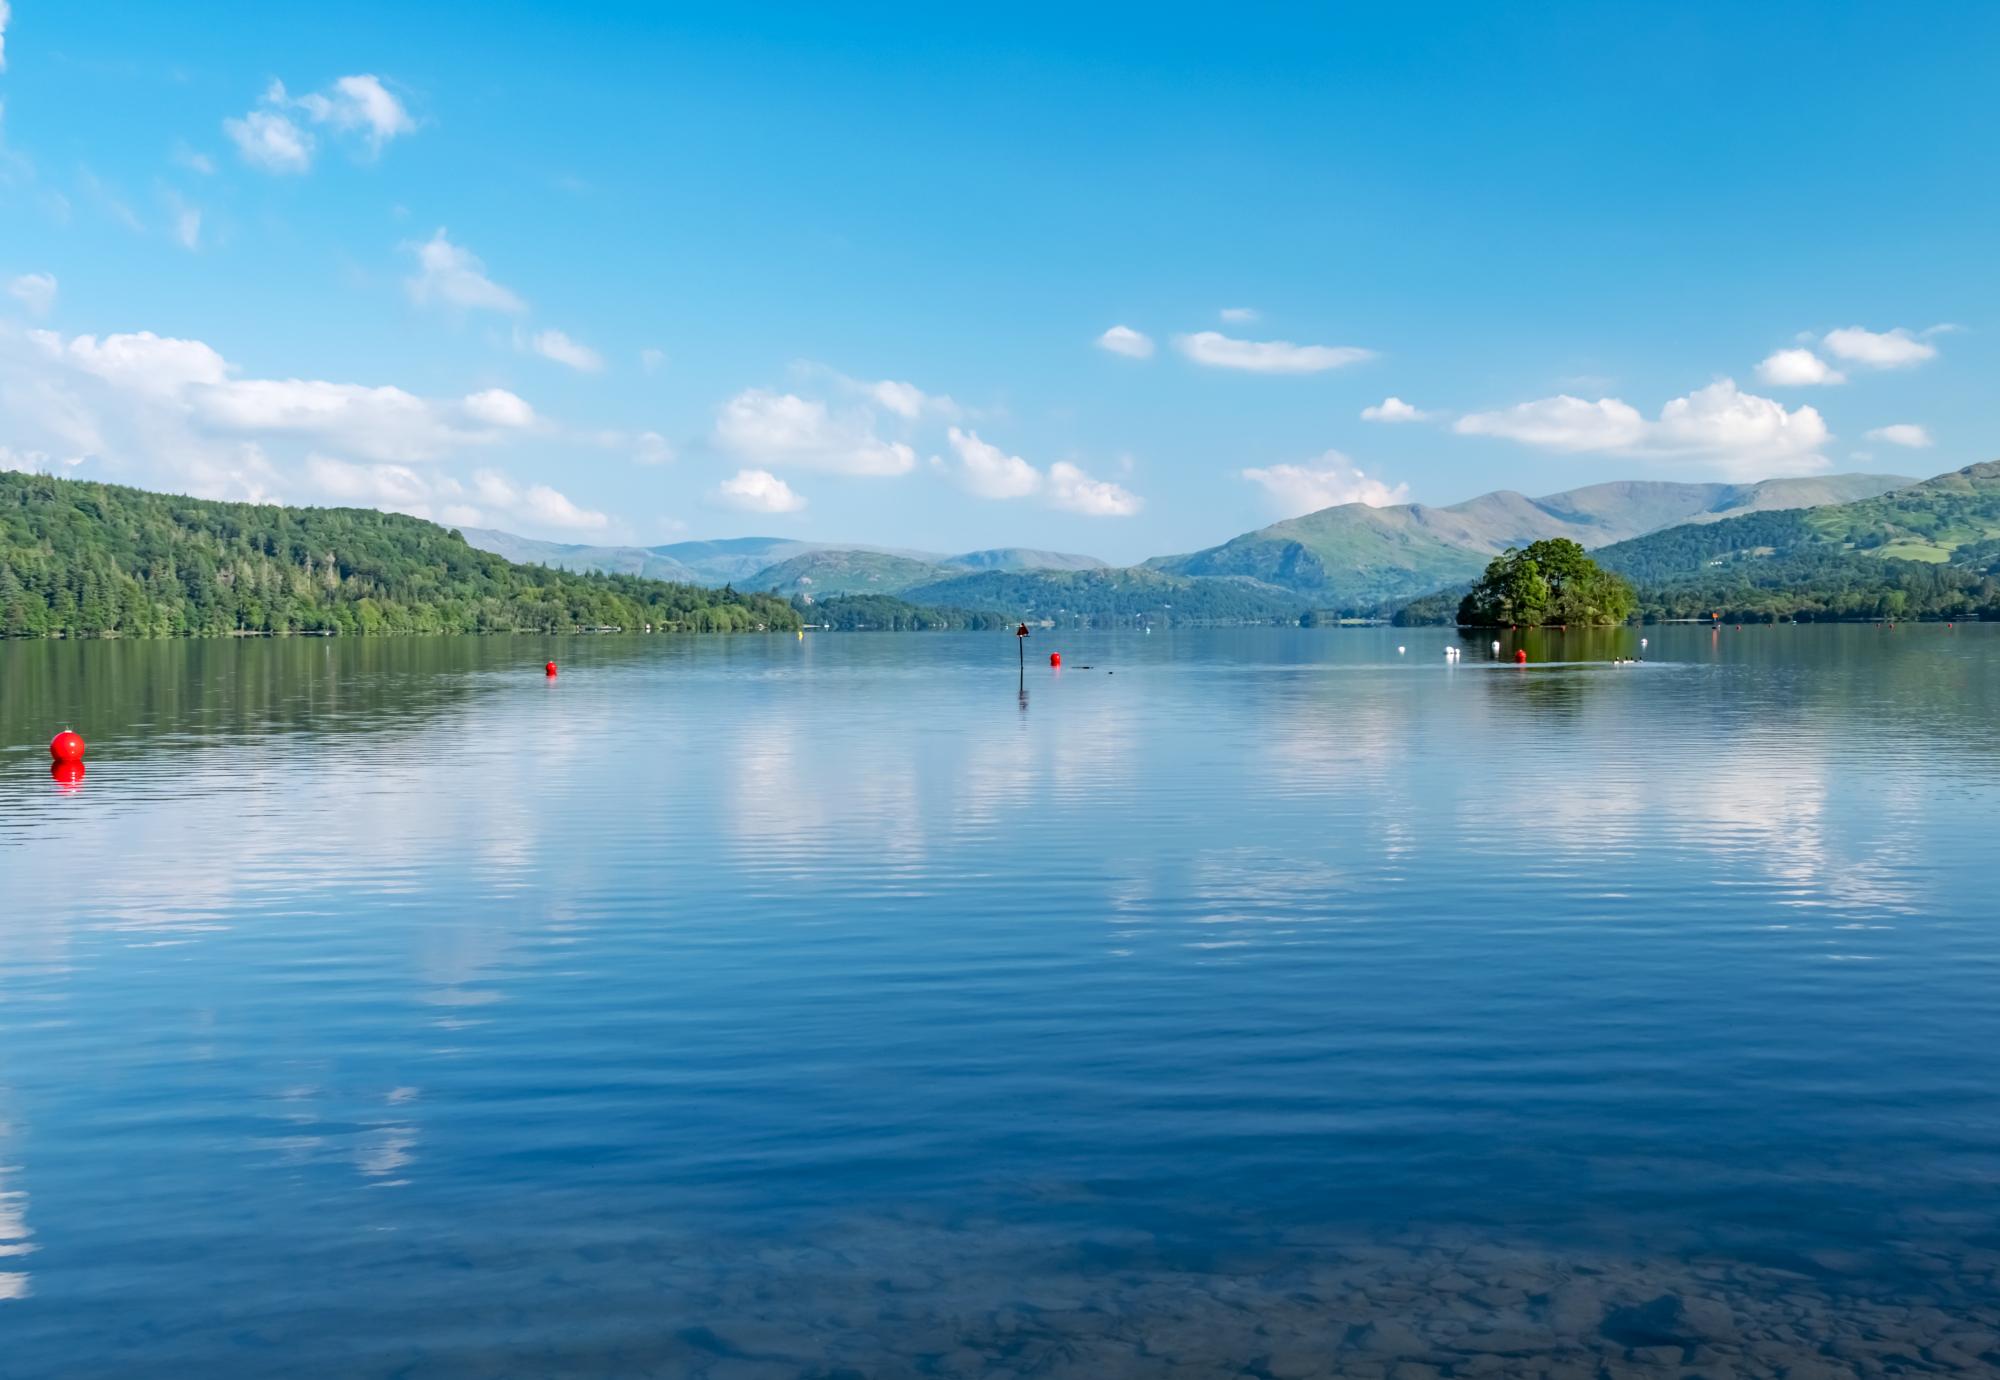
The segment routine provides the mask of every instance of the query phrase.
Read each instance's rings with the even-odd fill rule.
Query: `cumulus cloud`
[[[507,477],[493,470],[480,470],[473,477],[473,493],[482,504],[547,527],[579,531],[599,530],[609,525],[609,518],[603,513],[579,507],[562,493],[547,485],[538,483],[520,487]]]
[[[526,401],[508,390],[493,388],[467,396],[464,400],[465,414],[476,422],[499,428],[526,429],[535,425],[537,419],[533,409]]]
[[[1912,422],[1887,425],[1872,429],[1866,433],[1868,439],[1908,448],[1928,448],[1934,444],[1934,439],[1924,426]]]
[[[730,454],[762,466],[792,467],[859,476],[894,476],[909,472],[915,465],[915,453],[908,445],[883,439],[874,431],[874,416],[863,407],[837,414],[822,401],[756,388],[744,390],[721,405],[714,431],[718,445]]]
[[[1102,333],[1095,342],[1099,348],[1118,355],[1138,359],[1148,359],[1155,353],[1155,344],[1150,337],[1123,324],[1113,326]]]
[[[1936,357],[1937,347],[1906,328],[1897,327],[1885,332],[1873,332],[1858,325],[1828,332],[1823,338],[1822,346],[1836,357],[1851,364],[1873,369],[1900,369],[1914,367]]]
[[[1202,366],[1260,373],[1295,374],[1322,372],[1374,358],[1373,350],[1350,346],[1299,345],[1283,340],[1261,342],[1238,339],[1211,331],[1175,336],[1174,345],[1186,358]]]
[[[413,132],[417,125],[399,99],[372,73],[340,77],[323,91],[293,98],[281,81],[271,81],[258,105],[241,116],[223,120],[223,129],[247,164],[272,173],[304,173],[310,169],[317,150],[315,137],[294,115],[340,134],[356,134],[368,157],[376,156],[391,139]]]
[[[1010,455],[971,432],[953,426],[948,433],[949,444],[959,459],[959,475],[966,488],[979,497],[993,499],[1011,499],[1032,495],[1042,487],[1042,475],[1038,469],[1020,456]]]
[[[7,27],[11,17],[11,12],[9,0],[0,0],[0,72],[4,72],[6,68],[5,40]]]
[[[1219,310],[1219,318],[1226,323],[1238,324],[1253,322],[1260,318],[1260,313],[1257,309],[1248,307],[1230,307]]]
[[[471,251],[448,240],[446,228],[439,227],[429,241],[405,246],[417,256],[419,272],[405,282],[412,300],[419,304],[440,303],[461,308],[516,313],[526,311],[526,301],[488,276],[483,262]]]
[[[1048,501],[1051,506],[1061,510],[1092,517],[1121,517],[1135,515],[1142,506],[1142,500],[1132,492],[1113,482],[1094,479],[1079,467],[1071,463],[1060,461],[1050,465],[1048,473]]]
[[[53,307],[58,294],[58,282],[54,275],[40,272],[32,272],[16,276],[7,285],[7,293],[20,302],[27,311],[37,317],[46,315]],[[0,0],[1,8],[5,0]]]
[[[530,347],[536,354],[581,372],[597,372],[603,368],[604,361],[598,352],[572,338],[562,331],[551,328],[535,332],[530,339]]]
[[[38,425],[60,449],[112,456],[134,467],[182,458],[207,464],[226,453],[240,462],[250,448],[289,440],[347,457],[393,465],[428,461],[520,434],[537,423],[529,403],[506,390],[490,389],[460,398],[424,398],[398,387],[306,379],[248,378],[206,342],[141,332],[70,337],[38,329],[18,338],[26,353],[10,350],[4,408],[25,425]],[[254,469],[263,475],[269,466],[260,458]]]
[[[766,470],[744,469],[717,486],[712,498],[723,506],[740,511],[773,514],[796,513],[805,506],[805,499],[798,494],[782,479]]]
[[[1378,404],[1364,407],[1360,413],[1361,419],[1388,424],[1415,422],[1427,420],[1432,414],[1417,408],[1398,397],[1390,396]]]
[[[975,432],[954,427],[948,431],[948,441],[958,460],[957,473],[960,481],[970,493],[984,499],[1009,500],[1041,494],[1050,507],[1087,516],[1129,516],[1139,511],[1143,500],[1119,484],[1095,479],[1074,463],[1058,461],[1044,472],[1021,456],[1013,455],[979,437]],[[933,466],[944,463],[934,457]],[[1130,469],[1129,456],[1124,467]]]
[[[1583,400],[1566,394],[1460,418],[1454,428],[1459,434],[1501,437],[1541,449],[1567,453],[1600,453],[1699,465],[1736,478],[1819,472],[1829,464],[1819,451],[1831,435],[1821,415],[1809,405],[1789,411],[1776,401],[1741,392],[1727,377],[1665,405],[1657,419],[1649,419],[1620,399]]]
[[[1391,485],[1367,475],[1344,454],[1329,449],[1315,463],[1306,465],[1284,464],[1242,470],[1242,477],[1264,488],[1284,516],[1295,516],[1327,508],[1357,503],[1378,507],[1404,503],[1408,497],[1408,484]]]
[[[1771,386],[1809,386],[1834,385],[1846,382],[1846,376],[1828,364],[1809,348],[1788,348],[1776,351],[1759,363],[1757,371],[1760,381]]]

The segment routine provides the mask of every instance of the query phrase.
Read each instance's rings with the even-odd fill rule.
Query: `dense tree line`
[[[385,634],[556,631],[607,627],[680,631],[792,630],[801,620],[782,599],[615,575],[578,574],[515,564],[467,545],[457,533],[415,518],[363,509],[299,508],[208,501],[38,475],[0,473],[0,636],[206,636],[251,633]]]
[[[804,621],[843,631],[872,630],[906,631],[957,630],[992,630],[1013,626],[1010,619],[1000,613],[959,608],[919,606],[894,597],[882,595],[845,595],[823,598],[811,604],[795,598],[793,608]]]

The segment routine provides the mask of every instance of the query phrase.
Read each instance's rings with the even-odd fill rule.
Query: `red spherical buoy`
[[[70,763],[81,762],[85,756],[86,744],[80,736],[69,730],[63,730],[50,742],[50,751],[53,759],[57,762]]]
[[[1060,668],[1062,664],[1061,654],[1057,652],[1050,653],[1049,663],[1052,668]]]
[[[545,664],[545,675],[549,677],[554,677],[558,675],[558,666],[554,661],[550,661]]]
[[[1514,655],[1515,664],[1525,664],[1528,660],[1528,653],[1523,649],[1517,649]]]
[[[85,764],[79,760],[59,760],[52,763],[51,777],[60,791],[66,794],[75,792],[81,787],[86,771]]]

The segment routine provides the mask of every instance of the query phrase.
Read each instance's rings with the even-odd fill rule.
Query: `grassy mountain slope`
[[[900,598],[919,604],[1005,612],[1012,617],[1097,622],[1142,618],[1159,623],[1288,621],[1302,612],[1306,603],[1293,593],[1244,580],[1190,578],[1142,568],[1069,571],[985,572],[959,575],[906,589]]]
[[[30,474],[0,473],[0,636],[156,636],[302,632],[374,633],[560,630],[611,625],[635,630],[644,625],[699,631],[797,627],[797,614],[781,600],[615,575],[580,575],[509,562],[428,521],[368,509],[296,508],[208,501]]]
[[[947,558],[939,563],[953,569],[1017,571],[1042,570],[1079,570],[1107,568],[1107,563],[1092,556],[1015,547],[1008,547],[969,552]]]
[[[860,594],[897,594],[913,586],[940,579],[946,572],[936,564],[899,555],[851,549],[821,549],[797,555],[760,571],[741,582],[748,588],[790,596],[801,595],[816,599],[825,596]]]
[[[1627,481],[1595,485],[1538,498],[1502,490],[1446,507],[1342,505],[1274,524],[1202,552],[1148,561],[1148,567],[1185,575],[1246,577],[1296,590],[1333,607],[1362,607],[1474,578],[1491,556],[1510,546],[1563,536],[1589,547],[1602,546],[1677,523],[1717,521],[1735,513],[1801,506],[1879,494],[1910,482],[1901,476],[1845,475],[1741,485]]]
[[[1713,611],[1805,617],[1968,616],[1993,608],[2000,590],[2000,462],[1987,462],[1860,501],[1803,510],[1758,512],[1707,524],[1681,526],[1606,547],[1595,558],[1641,588],[1643,608],[1663,616],[1697,616]]]
[[[459,530],[469,545],[518,563],[545,565],[567,571],[625,574],[646,578],[689,583],[721,583],[705,579],[700,572],[681,562],[648,548],[557,543],[527,538],[492,529],[466,528]]]

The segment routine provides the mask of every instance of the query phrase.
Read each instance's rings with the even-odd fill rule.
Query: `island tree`
[[[1576,541],[1559,538],[1534,542],[1524,548],[1511,548],[1496,557],[1459,605],[1458,623],[1475,625],[1617,624],[1629,617],[1637,605],[1633,590],[1622,578],[1600,568]]]

